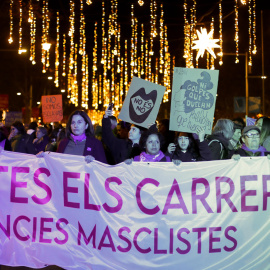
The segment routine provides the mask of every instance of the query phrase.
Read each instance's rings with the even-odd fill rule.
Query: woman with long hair
[[[255,124],[260,130],[261,131],[260,144],[261,145],[266,148],[267,151],[270,151],[270,118],[264,116],[257,119]]]
[[[41,151],[45,151],[45,148],[46,146],[49,142],[49,137],[47,135],[47,129],[44,127],[41,126],[36,128],[36,137],[33,141],[33,143],[36,153],[40,152]]]
[[[207,137],[208,143],[209,146],[212,154],[212,160],[215,160],[228,159],[229,153],[229,141],[232,137],[234,133],[234,122],[229,119],[219,119],[213,129],[212,134]]]
[[[208,143],[205,139],[205,132],[203,128],[198,128],[197,133],[191,134],[192,133],[183,132],[179,132],[176,139],[174,143],[169,144],[168,149],[168,154],[172,160],[180,160],[183,162],[206,161],[212,160],[211,159],[211,151],[208,145]]]
[[[171,161],[170,157],[166,155],[160,150],[164,142],[164,140],[162,136],[159,132],[151,130],[148,130],[148,131],[142,134],[140,141],[140,145],[143,150],[140,155],[134,157],[134,161],[147,162],[169,162]],[[126,163],[129,164],[133,161],[131,160],[127,160]]]
[[[12,150],[12,151],[17,152],[23,153],[34,154],[36,153],[34,147],[30,138],[31,138],[30,135],[27,134],[24,127],[23,123],[19,121],[15,121],[11,126],[10,133],[8,138],[10,142]]]
[[[60,141],[56,152],[61,153],[76,155],[82,155],[86,157],[86,162],[90,162],[94,160],[101,161],[99,162],[107,163],[104,151],[102,144],[99,140],[95,138],[93,125],[88,115],[83,111],[77,110],[72,113],[69,117],[66,127],[66,137]]]

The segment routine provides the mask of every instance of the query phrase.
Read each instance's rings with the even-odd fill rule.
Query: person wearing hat
[[[247,126],[243,129],[242,134],[242,139],[243,143],[241,147],[240,148],[236,150],[231,152],[231,157],[236,160],[240,159],[241,156],[265,156],[270,155],[270,151],[269,153],[264,147],[259,144],[260,142],[260,130],[257,126],[253,125],[251,126]]]

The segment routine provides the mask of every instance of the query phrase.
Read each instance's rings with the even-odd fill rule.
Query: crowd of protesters
[[[83,111],[76,111],[71,114],[64,128],[61,124],[55,125],[53,129],[51,125],[40,126],[35,122],[30,123],[27,129],[21,121],[14,122],[9,129],[2,124],[0,128],[0,152],[4,150],[36,155],[40,157],[44,156],[46,151],[85,156],[85,162],[89,163],[95,160],[112,165],[118,164],[122,162],[129,164],[133,162],[172,162],[176,165],[180,165],[183,162],[191,162],[230,159],[238,160],[243,156],[265,156],[270,157],[270,118],[264,117],[257,119],[255,125],[246,126],[244,121],[240,118],[231,120],[229,119],[218,119],[210,135],[206,135],[203,127],[198,128],[196,133],[176,132],[169,130],[169,119],[163,119],[157,124],[155,123],[148,128],[144,128],[140,126],[121,121],[117,124],[117,120],[113,115],[113,110],[106,110],[102,120],[102,126],[98,126],[94,127],[88,115]]]
[[[232,158],[237,160],[242,156],[268,156],[270,153],[270,118],[264,117],[257,119],[255,125],[251,126],[246,126],[244,121],[240,118],[231,120],[229,119],[219,119],[213,127],[212,134],[206,135],[203,127],[198,128],[196,133],[176,132],[169,130],[169,119],[163,119],[157,124],[155,123],[148,128],[144,128],[140,126],[121,121],[117,124],[117,120],[112,111],[107,109],[102,120],[102,126],[98,125],[94,127],[88,115],[83,111],[77,110],[71,114],[66,124],[65,128],[60,124],[55,125],[53,129],[51,125],[40,126],[35,122],[30,123],[27,129],[21,121],[14,122],[9,129],[2,124],[0,131],[0,150],[4,150],[37,155],[37,157],[42,157],[46,151],[85,156],[85,161],[88,163],[94,160],[113,165],[123,162],[130,164],[133,162],[172,162],[177,165],[183,162],[205,161],[229,159]]]

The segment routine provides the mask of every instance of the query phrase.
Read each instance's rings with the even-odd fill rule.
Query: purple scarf
[[[165,156],[163,152],[162,151],[158,151],[160,152],[156,155],[152,155],[145,153],[147,152],[142,152],[139,157],[139,161],[148,162],[158,162]]]
[[[256,150],[249,149],[245,144],[242,144],[241,148],[244,150],[251,152],[254,154],[257,152],[261,152],[261,156],[264,156],[264,153],[268,151],[262,146],[258,146],[260,147]]]
[[[86,140],[86,136],[84,132],[82,135],[75,135],[71,133],[72,134],[70,134],[73,139],[76,145],[78,140],[80,142]]]

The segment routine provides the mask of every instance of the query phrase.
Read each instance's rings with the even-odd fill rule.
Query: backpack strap
[[[219,143],[221,148],[220,153],[222,155],[221,158],[222,160],[223,154],[224,150],[223,152],[223,147],[222,143],[218,140],[216,139],[211,140],[208,144],[209,145],[213,142],[218,142]]]

